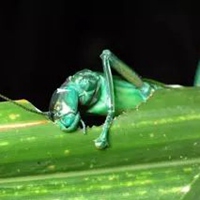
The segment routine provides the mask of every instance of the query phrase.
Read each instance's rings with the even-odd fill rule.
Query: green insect
[[[70,132],[76,130],[80,123],[80,121],[85,129],[85,125],[81,118],[81,108],[86,109],[86,112],[89,113],[106,116],[100,136],[95,141],[95,146],[99,149],[103,149],[109,146],[108,139],[109,130],[112,124],[114,117],[126,110],[133,109],[139,106],[142,102],[146,102],[155,90],[168,87],[174,87],[172,86],[163,84],[152,80],[142,79],[129,67],[118,58],[109,50],[104,50],[100,57],[102,59],[103,73],[93,71],[86,69],[82,70],[71,76],[56,90],[52,96],[50,104],[49,113],[51,118],[63,131]],[[121,76],[112,76],[111,68],[115,69]]]

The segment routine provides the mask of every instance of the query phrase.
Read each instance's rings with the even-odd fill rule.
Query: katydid
[[[76,130],[80,122],[85,126],[80,114],[81,107],[87,107],[85,112],[100,115],[105,115],[106,117],[100,136],[95,141],[95,146],[99,149],[103,149],[109,146],[108,139],[108,133],[113,121],[114,117],[126,110],[133,109],[139,106],[142,102],[146,102],[155,90],[168,87],[172,87],[152,80],[146,80],[141,78],[128,66],[118,58],[109,50],[104,50],[100,56],[102,60],[103,69],[103,73],[91,71],[92,70],[86,69],[82,70],[71,76],[54,92],[51,99],[49,111],[51,118],[63,131],[70,132]],[[115,69],[121,76],[112,76],[111,68]]]

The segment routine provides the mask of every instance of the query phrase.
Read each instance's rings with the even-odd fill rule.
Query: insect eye
[[[62,110],[62,106],[60,104],[55,106],[55,110],[58,112]]]
[[[54,111],[54,117],[59,118],[61,116],[62,106],[61,104],[57,104],[56,106],[55,104]]]

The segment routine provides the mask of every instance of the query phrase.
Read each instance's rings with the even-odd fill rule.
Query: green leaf
[[[182,89],[168,89],[156,91],[152,97],[145,103],[141,104],[136,110],[126,112],[116,118],[110,132],[110,147],[103,151],[95,149],[93,140],[97,138],[101,131],[101,127],[95,127],[89,128],[85,136],[80,129],[73,133],[63,133],[57,126],[47,119],[41,116],[30,113],[7,102],[0,103],[0,153],[1,157],[0,162],[0,199],[114,199],[118,198],[142,200],[170,200],[197,200],[200,196],[199,184],[200,168],[200,92],[199,88],[184,88]],[[18,101],[24,105],[34,108],[28,101]]]

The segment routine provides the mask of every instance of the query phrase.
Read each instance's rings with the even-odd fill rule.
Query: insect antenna
[[[11,99],[6,96],[5,96],[2,94],[0,94],[0,98],[2,98],[4,100],[8,101],[13,104],[19,107],[20,107],[25,110],[29,112],[30,112],[40,115],[47,116],[49,118],[50,113],[48,112],[43,112],[39,110],[34,110],[36,109],[29,108],[19,103],[18,103],[15,101]]]

